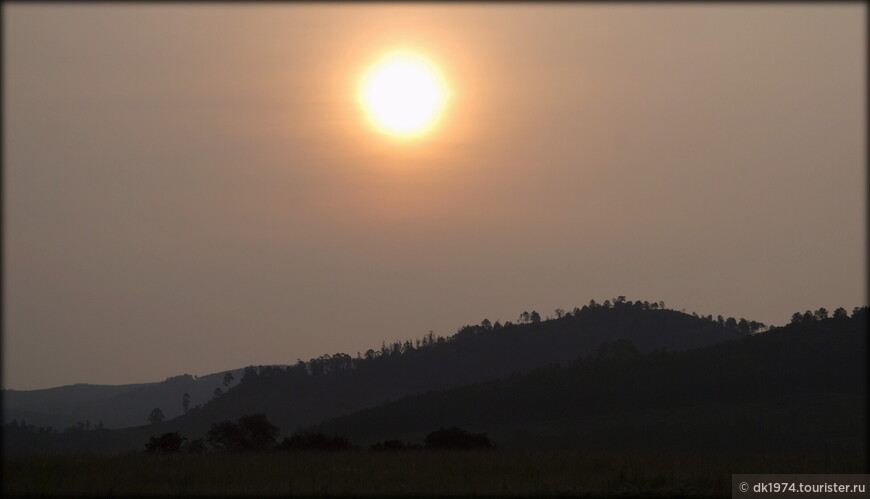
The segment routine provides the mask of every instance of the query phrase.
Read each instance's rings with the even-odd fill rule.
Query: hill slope
[[[361,444],[395,438],[420,442],[427,432],[438,427],[458,425],[472,431],[485,431],[504,447],[626,448],[782,451],[821,450],[863,453],[866,433],[866,309],[858,316],[794,324],[726,343],[685,352],[641,354],[626,342],[609,343],[595,355],[579,359],[566,368],[552,367],[502,380],[414,396],[324,422],[311,430],[344,435]]]
[[[198,377],[187,374],[169,378],[161,382],[120,385],[98,385],[78,384],[40,390],[3,390],[3,424],[16,420],[37,426],[61,429],[87,422],[92,427],[101,423],[106,428],[119,428],[145,425],[152,409],[160,408],[166,418],[175,418],[183,413],[182,398],[185,392],[190,394],[190,407],[206,403],[212,398],[215,388],[226,390],[238,383],[243,373],[242,368],[229,371],[235,379],[228,385],[223,384],[225,372]]]
[[[254,412],[263,412],[286,433],[302,426],[409,395],[493,379],[551,364],[566,364],[580,355],[593,351],[601,342],[621,338],[629,339],[645,352],[655,349],[682,350],[717,343],[742,336],[737,330],[672,310],[650,310],[628,304],[611,308],[588,308],[563,318],[501,327],[467,326],[450,338],[429,338],[417,346],[409,342],[385,345],[380,352],[368,351],[365,357],[353,358],[345,354],[321,357],[285,370],[269,369],[244,377],[239,386],[202,408],[167,423],[167,427],[191,432],[202,431],[215,421],[231,419]]]
[[[601,342],[627,337],[644,352],[656,349],[681,350],[727,341],[743,335],[734,321],[722,323],[644,304],[619,301],[612,306],[586,306],[558,319],[539,321],[532,313],[525,324],[489,324],[487,320],[478,326],[467,326],[448,339],[430,335],[420,341],[396,343],[355,358],[345,354],[326,355],[286,368],[247,368],[239,384],[219,398],[174,419],[155,425],[101,432],[93,435],[69,437],[65,443],[45,444],[57,451],[120,452],[142,448],[149,437],[166,432],[179,431],[190,439],[201,437],[213,423],[261,411],[287,435],[300,427],[414,394],[500,378],[551,364],[567,364],[577,357],[594,351]]]

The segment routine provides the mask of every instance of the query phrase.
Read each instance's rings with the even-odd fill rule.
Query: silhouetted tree
[[[728,317],[725,321],[725,328],[731,330],[736,330],[737,328],[737,320],[733,317]]]
[[[848,318],[848,315],[845,309],[841,307],[840,307],[836,309],[835,310],[833,314],[833,318],[838,319],[843,319]]]
[[[232,382],[234,378],[232,373],[228,371],[229,372],[226,372],[223,378],[223,383],[224,387],[228,387]]]
[[[269,422],[263,413],[241,416],[238,420],[238,424],[242,429],[248,450],[257,451],[266,450],[275,446],[279,430],[276,426]]]
[[[540,314],[533,310],[529,316],[530,319],[532,323],[539,323],[541,320]]]
[[[557,319],[560,319],[564,317],[565,315],[565,310],[560,308],[556,308],[554,311],[555,314]]]
[[[172,432],[170,433],[165,433],[159,437],[151,437],[149,441],[146,445],[146,451],[150,453],[176,453],[180,451],[183,443],[186,439],[177,432]]]
[[[828,310],[823,307],[817,310],[814,314],[814,315],[817,320],[823,320],[828,318]]]
[[[165,417],[161,409],[159,408],[154,408],[149,415],[147,419],[151,424],[157,424],[163,421]]]
[[[349,450],[354,448],[346,437],[340,436],[329,436],[321,432],[318,433],[308,432],[296,433],[288,438],[286,437],[277,448],[277,450],[284,451],[332,451]]]
[[[256,367],[252,366],[248,366],[244,369],[243,376],[240,382],[250,381],[257,378],[258,374]]]
[[[229,420],[213,424],[206,435],[206,439],[215,451],[234,452],[256,452],[268,450],[274,448],[279,430],[266,419],[265,415],[261,413],[240,417],[235,424]]]

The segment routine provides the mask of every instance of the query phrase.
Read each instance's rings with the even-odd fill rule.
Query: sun
[[[359,90],[359,98],[369,120],[381,132],[401,138],[413,138],[421,136],[432,129],[437,122],[449,97],[447,86],[437,66],[425,58],[408,50],[388,54],[375,63],[362,77]]]

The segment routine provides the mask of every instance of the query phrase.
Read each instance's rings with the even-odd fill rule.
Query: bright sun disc
[[[367,71],[361,82],[360,99],[370,121],[381,131],[398,137],[409,138],[418,136],[432,129],[443,109],[448,97],[448,91],[437,67],[425,59],[415,54],[407,52],[399,52],[385,56]]]

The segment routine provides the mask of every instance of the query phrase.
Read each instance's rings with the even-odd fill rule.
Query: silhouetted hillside
[[[177,427],[169,426],[170,430],[203,428],[215,421],[233,419],[250,412],[263,412],[286,433],[298,427],[412,394],[448,388],[501,377],[551,364],[567,364],[578,356],[593,351],[601,342],[622,338],[631,339],[643,352],[655,349],[682,350],[721,342],[741,336],[739,329],[671,310],[652,309],[641,304],[619,302],[612,306],[584,307],[557,319],[536,321],[533,315],[523,324],[488,324],[464,327],[450,338],[435,337],[431,334],[416,342],[397,342],[355,357],[342,353],[324,356],[284,369],[248,369],[239,386],[203,408],[179,418]]]
[[[503,448],[516,447],[699,449],[775,451],[822,450],[864,452],[866,431],[866,309],[851,318],[811,319],[738,340],[686,352],[641,354],[628,340],[605,343],[595,354],[579,358],[568,367],[550,367],[506,379],[415,396],[325,422],[309,430],[344,435],[360,445],[393,438],[419,442],[431,427],[454,425],[489,433]]]
[[[621,297],[601,306],[594,302],[568,313],[558,310],[553,320],[542,320],[537,312],[521,314],[519,324],[484,321],[479,325],[463,327],[450,338],[428,335],[421,340],[398,342],[352,357],[346,354],[326,355],[284,368],[273,367],[247,368],[238,385],[200,408],[193,408],[187,414],[152,425],[109,432],[103,435],[69,437],[61,447],[71,452],[86,449],[93,452],[141,449],[151,436],[177,431],[191,439],[202,437],[213,422],[236,419],[247,414],[263,413],[287,435],[300,427],[369,407],[373,407],[406,396],[504,377],[549,365],[568,364],[579,356],[591,353],[604,341],[628,339],[643,352],[659,349],[678,351],[735,339],[763,326],[746,320],[701,318],[665,308],[660,303],[630,302]]]

